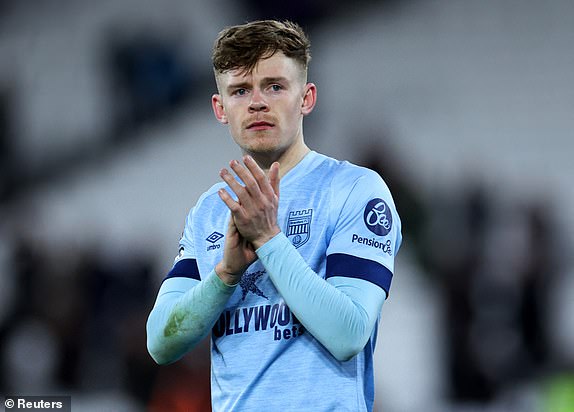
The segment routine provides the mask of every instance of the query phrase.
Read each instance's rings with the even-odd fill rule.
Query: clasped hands
[[[218,194],[231,212],[225,242],[223,259],[216,265],[215,271],[225,284],[232,285],[238,283],[244,270],[257,258],[255,250],[279,233],[280,229],[277,223],[277,215],[279,199],[279,163],[275,162],[271,165],[267,176],[251,156],[243,156],[244,166],[236,160],[230,161],[230,167],[241,180],[243,185],[225,168],[220,171],[220,176],[237,197],[237,201],[224,189],[219,189]]]

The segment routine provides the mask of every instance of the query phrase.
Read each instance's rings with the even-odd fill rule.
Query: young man
[[[303,136],[303,118],[313,110],[316,100],[316,85],[306,82],[311,45],[300,27],[290,22],[260,21],[223,29],[214,45],[213,62],[218,91],[211,99],[217,121],[229,126],[231,135],[243,151],[243,164],[233,159],[229,164],[235,176],[225,168],[220,173],[222,181],[203,194],[188,215],[175,262],[160,289],[147,325],[149,353],[160,364],[175,362],[211,332],[212,400],[214,411],[308,410],[313,411],[371,411],[374,399],[373,357],[379,314],[390,287],[395,257],[401,242],[401,224],[387,186],[375,172],[313,152],[306,146]]]

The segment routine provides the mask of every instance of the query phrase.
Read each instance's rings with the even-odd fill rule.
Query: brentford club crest
[[[296,248],[300,247],[308,241],[310,236],[310,229],[313,209],[306,209],[304,210],[290,211],[288,219],[286,232],[289,239]]]

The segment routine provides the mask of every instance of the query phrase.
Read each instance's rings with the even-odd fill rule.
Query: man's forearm
[[[149,353],[158,364],[166,364],[171,363],[179,359],[202,340],[209,332],[218,318],[235,288],[225,285],[213,270],[208,277],[185,292],[178,290],[170,290],[168,286],[165,291],[160,289],[157,301],[148,318],[146,327],[147,333],[147,345]]]
[[[386,295],[386,291],[371,283],[362,279],[330,278],[336,285],[329,283],[317,275],[304,260],[282,232],[256,251],[271,279],[289,307],[310,333],[337,359],[343,361],[351,358],[363,349],[372,332]]]

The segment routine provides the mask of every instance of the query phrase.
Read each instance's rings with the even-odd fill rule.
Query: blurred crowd
[[[71,246],[67,250],[54,249],[31,238],[19,238],[11,246],[8,265],[12,286],[11,304],[7,306],[0,322],[0,394],[72,394],[77,410],[84,410],[81,405],[102,402],[97,399],[121,394],[121,400],[116,400],[116,410],[142,410],[147,405],[153,410],[185,410],[169,406],[180,402],[193,410],[209,410],[209,364],[205,347],[197,349],[188,357],[193,361],[160,368],[150,359],[145,346],[145,322],[158,287],[152,272],[153,264],[145,253],[111,259],[100,254],[96,247],[88,250]]]
[[[363,157],[363,164],[379,172],[385,179],[393,194],[404,224],[405,247],[409,248],[423,272],[435,287],[443,307],[442,320],[448,402],[453,405],[476,405],[476,411],[504,400],[500,411],[574,411],[574,350],[571,332],[563,333],[563,329],[569,327],[568,300],[572,299],[572,291],[564,295],[564,289],[572,286],[571,258],[569,254],[570,234],[560,226],[560,217],[554,208],[554,199],[537,195],[532,198],[514,198],[510,189],[503,193],[477,178],[462,176],[458,186],[434,193],[430,198],[417,189],[416,177],[405,171],[399,156],[383,143],[368,148]],[[379,142],[394,141],[382,133]],[[518,389],[529,389],[515,396]]]

